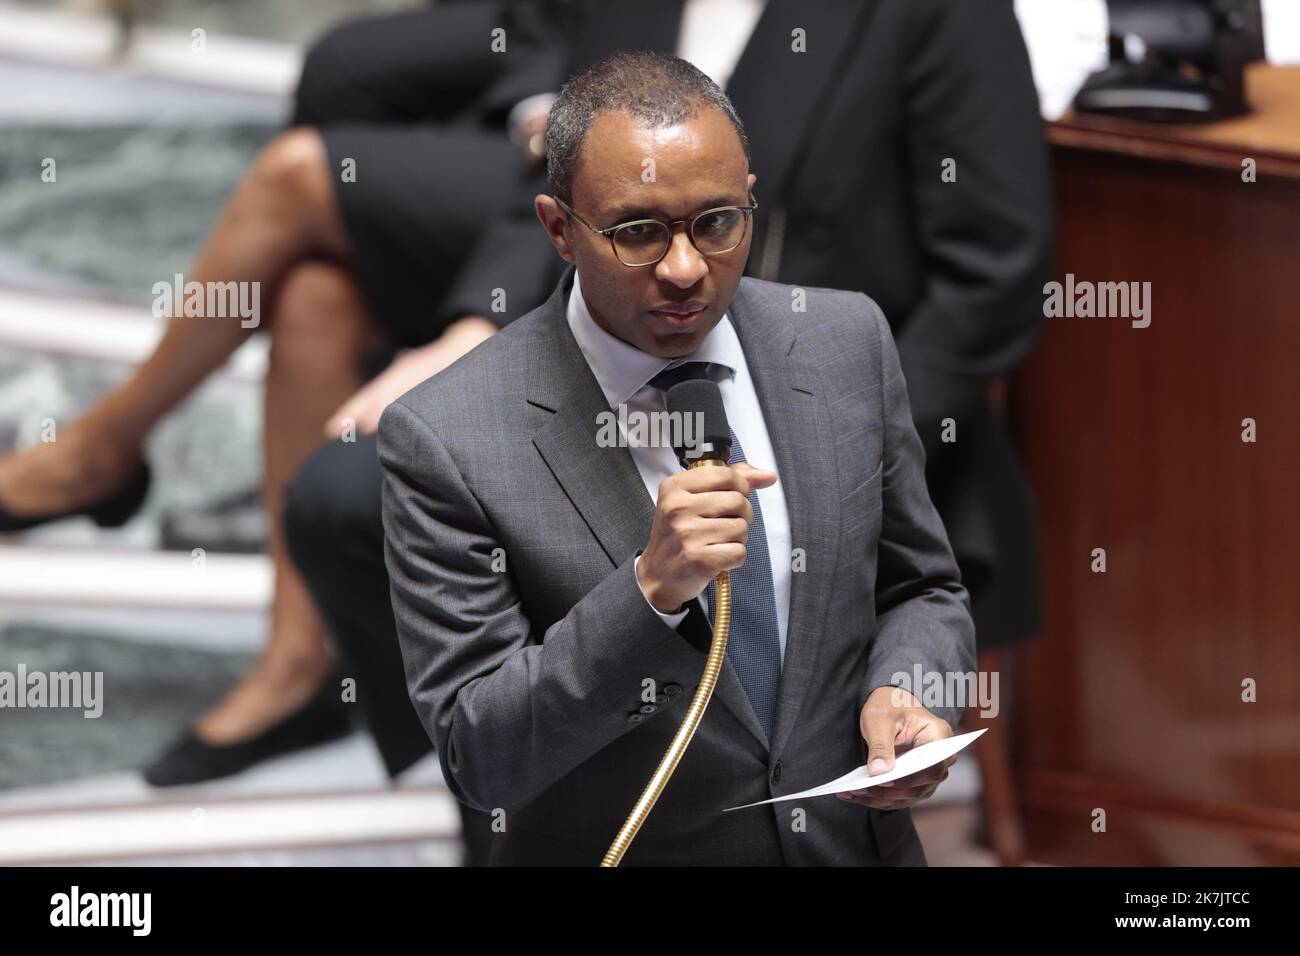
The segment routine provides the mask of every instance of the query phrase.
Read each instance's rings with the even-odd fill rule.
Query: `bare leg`
[[[322,426],[330,414],[361,385],[360,359],[365,349],[379,343],[381,334],[369,318],[359,290],[343,268],[323,263],[306,263],[289,274],[276,305],[273,342],[265,396],[265,501],[271,530],[270,553],[274,563],[275,584],[268,644],[253,668],[195,727],[200,739],[211,744],[229,744],[251,738],[304,706],[320,687],[336,660],[327,641],[327,630],[287,552],[282,519],[285,489],[306,458],[321,444]]]
[[[53,514],[81,506],[113,494],[124,485],[137,465],[142,441],[152,427],[230,356],[252,333],[237,318],[172,317],[156,349],[134,373],[74,423],[59,429],[57,441],[0,459],[0,506],[14,516]],[[260,303],[274,303],[280,283],[294,266],[312,256],[345,261],[349,246],[335,200],[326,151],[317,130],[301,127],[282,134],[263,150],[226,205],[187,278],[193,281],[260,282]]]

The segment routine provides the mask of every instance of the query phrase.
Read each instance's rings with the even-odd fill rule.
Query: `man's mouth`
[[[651,310],[651,314],[671,325],[678,326],[684,326],[689,324],[697,318],[708,306],[693,304],[686,304],[666,309],[657,309]]]

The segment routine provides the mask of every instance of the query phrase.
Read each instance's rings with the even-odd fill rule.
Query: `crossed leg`
[[[283,282],[275,307],[271,355],[265,386],[264,467],[263,495],[269,523],[269,550],[275,577],[268,644],[250,671],[194,728],[201,740],[211,744],[227,744],[249,739],[307,705],[336,663],[325,625],[287,550],[283,518],[286,487],[321,442],[323,422],[362,384],[362,357],[383,342],[383,335],[370,318],[359,289],[345,268],[322,262],[307,262],[295,268]]]
[[[285,487],[307,456],[321,443],[323,422],[363,384],[361,358],[382,339],[346,266],[348,241],[336,204],[325,147],[317,130],[301,126],[279,136],[262,151],[223,209],[188,278],[193,281],[261,282],[261,302],[271,304],[270,318],[259,326],[273,337],[265,391],[265,502],[268,512],[275,583],[268,644],[250,673],[195,726],[201,740],[215,745],[248,739],[304,705],[333,665],[324,625],[286,551],[281,520]],[[154,351],[126,380],[58,434],[58,440],[0,459],[0,506],[13,516],[56,514],[111,496],[131,479],[150,429],[225,361],[256,330],[243,327],[238,319],[174,315]]]
[[[112,495],[128,483],[139,463],[143,441],[153,426],[227,359],[255,331],[234,318],[210,318],[174,315],[154,351],[130,376],[73,423],[59,430],[57,441],[0,458],[0,507],[14,517],[39,516],[73,510]],[[261,302],[274,303],[281,284],[296,266],[316,257],[346,262],[349,244],[336,204],[325,147],[317,130],[303,126],[285,132],[264,148],[218,218],[188,277],[191,281],[259,282]]]

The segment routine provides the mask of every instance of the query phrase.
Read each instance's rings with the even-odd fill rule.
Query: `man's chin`
[[[716,323],[711,321],[708,316],[709,309],[705,309],[688,324],[680,327],[665,326],[662,319],[652,313],[651,320],[655,323],[650,329],[651,336],[657,347],[654,351],[664,357],[678,357],[690,354],[697,348]]]
[[[652,340],[652,347],[644,350],[659,357],[670,359],[684,357],[689,355],[696,351],[703,337],[698,331],[658,333],[654,334]]]

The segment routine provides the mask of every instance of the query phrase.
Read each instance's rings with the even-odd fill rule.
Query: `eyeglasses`
[[[609,238],[616,257],[626,266],[637,267],[657,264],[667,253],[670,247],[673,227],[680,223],[688,223],[687,233],[693,246],[702,254],[708,256],[723,254],[734,250],[744,241],[750,217],[759,206],[750,192],[750,205],[715,207],[701,212],[690,218],[669,222],[653,219],[633,220],[605,229],[594,227],[558,197],[553,197],[567,213],[591,231]]]

